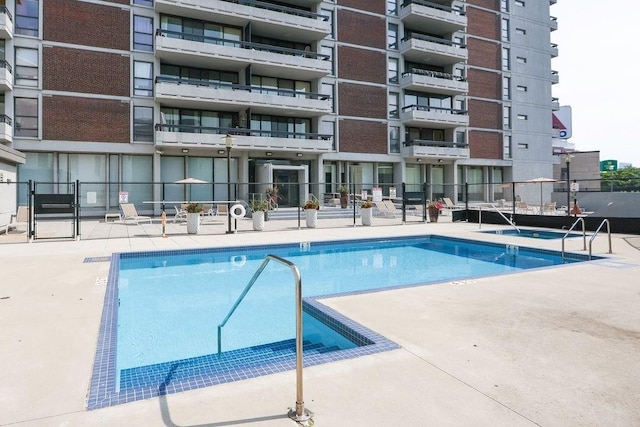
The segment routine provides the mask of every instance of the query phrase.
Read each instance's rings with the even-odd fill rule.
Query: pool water
[[[270,262],[224,328],[218,357],[217,329],[267,254],[274,254],[293,262],[300,271],[305,302],[305,365],[396,348],[395,344],[335,313],[314,299],[331,295],[341,295],[436,283],[515,272],[525,269],[549,267],[585,260],[581,255],[567,254],[564,261],[558,252],[508,245],[487,243],[437,236],[411,237],[210,249],[115,254],[112,260],[94,377],[110,377],[109,382],[92,385],[89,401],[90,409],[157,395],[160,384],[175,386],[177,391],[255,376],[292,367],[295,326],[294,280],[290,268],[274,262]],[[111,357],[103,367],[101,354]],[[268,356],[277,353],[277,361]]]
[[[567,234],[567,238],[579,237],[582,235],[574,232],[568,234],[568,236],[566,231],[554,231],[534,229],[519,229],[519,231],[514,229],[496,230],[482,231],[483,233],[492,234],[513,236],[522,237],[534,238],[546,240],[561,239]]]

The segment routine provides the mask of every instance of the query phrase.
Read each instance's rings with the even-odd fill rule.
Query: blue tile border
[[[204,253],[237,253],[242,250],[299,247],[302,243],[194,249],[116,253],[107,258],[111,261],[106,288],[105,298],[91,382],[86,407],[91,410],[148,398],[295,369],[295,354],[264,364],[248,364],[239,369],[224,370],[228,360],[220,360],[217,355],[212,355],[155,365],[141,368],[141,372],[128,377],[126,372],[122,375],[126,381],[131,381],[131,385],[117,392],[116,364],[118,301],[118,275],[121,259],[143,258],[160,253],[169,256]],[[320,352],[305,351],[304,362],[305,367],[397,349],[399,345],[348,318],[317,300],[338,296],[338,294],[303,298],[304,311],[359,345],[351,349]],[[498,243],[436,235],[421,235],[384,238],[358,239],[312,242],[313,247],[354,242],[408,241],[434,237],[439,239],[504,248],[508,245]],[[162,382],[144,386],[135,383],[138,374],[163,378]],[[558,251],[516,245],[523,250],[558,256]],[[340,296],[382,291],[424,285],[416,284],[397,287],[345,293]],[[589,261],[588,254],[566,253],[572,260]],[[237,357],[241,350],[230,356]],[[593,256],[593,260],[603,258]],[[84,262],[99,262],[92,260]]]

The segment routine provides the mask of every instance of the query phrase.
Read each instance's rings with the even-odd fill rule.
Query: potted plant
[[[196,203],[188,203],[185,207],[187,214],[187,234],[196,234],[199,232],[200,220],[200,215],[203,211],[203,205]]]
[[[340,195],[340,204],[342,209],[346,209],[348,205],[348,189],[346,185],[340,185],[342,186],[338,187],[338,191]]]
[[[436,201],[428,203],[428,208],[429,218],[430,222],[437,222],[440,211],[443,207],[443,204],[439,202]]]
[[[373,207],[373,203],[368,200],[363,200],[360,204],[360,212],[362,224],[364,226],[368,226],[372,225]]]
[[[252,213],[253,229],[256,231],[261,231],[264,229],[265,221],[265,214],[269,207],[269,202],[266,200],[259,199],[250,201],[250,206]]]
[[[305,210],[306,216],[306,224],[308,228],[315,228],[317,225],[317,213],[320,208],[319,202],[316,198],[311,198],[304,203],[301,207]]]

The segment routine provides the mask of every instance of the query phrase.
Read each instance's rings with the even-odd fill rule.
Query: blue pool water
[[[305,365],[395,348],[395,344],[344,318],[316,301],[315,297],[371,291],[507,273],[562,264],[563,260],[556,252],[509,245],[490,244],[435,236],[416,237],[214,249],[116,254],[112,260],[98,351],[89,401],[90,409],[170,392],[209,385],[291,368],[293,340],[295,336],[294,280],[289,268],[273,262],[269,264],[225,327],[223,333],[221,356],[217,356],[217,328],[268,253],[293,261],[300,271],[305,299]],[[586,260],[576,254],[565,257],[564,263]],[[242,371],[236,377],[230,372]]]
[[[546,240],[561,239],[567,234],[566,231],[554,231],[534,229],[520,229],[519,231],[514,229],[501,229],[499,230],[494,230],[482,231],[483,233],[492,234],[513,236],[522,237],[534,238]],[[566,238],[579,237],[582,235],[580,234],[571,232]]]

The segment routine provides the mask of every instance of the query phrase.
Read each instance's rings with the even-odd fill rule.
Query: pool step
[[[250,375],[250,371],[256,371],[262,374],[269,370],[269,365],[276,363],[281,364],[291,364],[292,370],[295,366],[295,339],[225,352],[219,356],[215,354],[152,365],[123,370],[121,374],[120,387],[121,391],[152,387],[167,387],[172,381],[179,382],[193,377],[208,378],[212,384],[226,382],[215,377],[224,376],[242,375],[247,378],[255,375]],[[333,345],[327,346],[321,343],[312,343],[306,340],[303,344],[304,357],[340,350],[338,346]]]

